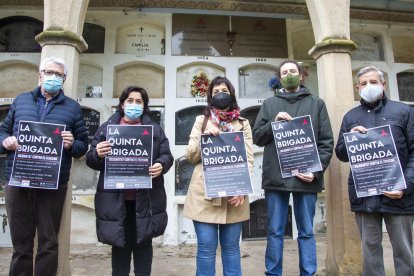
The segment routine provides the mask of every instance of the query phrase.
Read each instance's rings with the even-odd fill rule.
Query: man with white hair
[[[9,275],[56,275],[58,262],[58,236],[72,161],[72,157],[78,158],[85,154],[88,148],[88,134],[84,123],[80,105],[72,99],[64,95],[62,88],[67,74],[67,70],[63,59],[52,57],[45,59],[39,67],[39,86],[30,92],[23,93],[15,98],[3,123],[0,127],[0,153],[7,153],[7,165],[5,170],[6,178],[10,179],[15,152],[19,145],[17,139],[19,121],[33,121],[66,125],[66,131],[62,131],[63,147],[60,170],[58,189],[54,190],[37,188],[33,189],[6,185],[6,209],[8,217],[13,247],[13,254],[10,266]],[[33,255],[34,237],[37,232],[38,244],[34,267],[33,265]]]
[[[383,258],[382,237],[382,224],[384,220],[392,245],[395,271],[397,276],[414,275],[413,241],[412,237],[414,210],[414,113],[411,107],[403,103],[388,100],[384,92],[386,84],[383,74],[379,69],[371,66],[360,69],[357,75],[357,86],[361,99],[361,104],[348,112],[343,119],[335,151],[338,158],[345,163],[349,161],[343,135],[345,133],[355,131],[366,133],[368,128],[390,125],[407,187],[401,190],[393,191],[385,191],[380,195],[364,197],[357,197],[352,174],[349,175],[348,186],[351,209],[355,214],[355,218],[361,236],[364,261],[363,266],[363,276],[372,275],[378,276],[385,275]]]

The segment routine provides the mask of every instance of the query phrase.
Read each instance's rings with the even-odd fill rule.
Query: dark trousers
[[[51,275],[56,275],[58,262],[58,235],[61,221],[63,206],[66,195],[67,186],[65,185],[57,190],[36,189],[15,187],[7,185],[6,190],[6,210],[8,215],[13,251],[9,274],[11,276],[17,275],[22,276],[24,275],[33,276],[33,256],[34,238],[37,230],[38,245],[34,269],[34,275],[38,276]]]
[[[151,269],[153,253],[152,243],[151,241],[137,246],[135,210],[135,200],[131,200],[125,201],[126,214],[124,223],[125,241],[125,246],[124,248],[112,246],[112,276],[128,276],[130,272],[131,256],[133,254],[134,271],[136,276],[151,276]]]

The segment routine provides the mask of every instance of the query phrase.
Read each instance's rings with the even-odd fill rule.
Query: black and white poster
[[[289,121],[279,121],[271,123],[279,162],[283,178],[286,178],[294,176],[298,173],[309,173],[322,171],[322,167],[319,156],[318,150],[315,141],[311,118],[310,114],[305,116],[296,117]]]
[[[104,189],[139,189],[152,188],[152,180],[149,174],[149,168],[152,164],[153,128],[151,125],[136,125],[132,126],[124,125],[107,125],[107,140],[111,145],[111,153],[105,157]]]
[[[358,197],[374,196],[380,194],[384,191],[391,191],[405,189],[406,185],[402,169],[399,160],[391,130],[390,126],[387,125],[369,129],[368,128],[367,133],[363,134],[359,132],[354,132],[344,133],[344,137],[352,173],[356,191]]]
[[[204,176],[205,190],[207,197],[214,198],[249,194],[253,192],[251,182],[249,171],[243,132],[228,132],[215,136],[206,134],[201,136],[202,163]]]
[[[9,185],[29,188],[56,189],[58,188],[61,161],[63,146],[63,140],[60,133],[65,130],[66,126],[64,125],[25,121],[20,121],[17,138],[19,147],[16,149]]]

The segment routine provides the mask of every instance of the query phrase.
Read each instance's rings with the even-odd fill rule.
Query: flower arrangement
[[[269,88],[274,91],[276,91],[281,88],[281,84],[279,80],[275,75],[273,78],[271,78],[268,84]]]
[[[206,97],[207,95],[207,90],[210,83],[210,81],[207,76],[206,73],[202,72],[201,72],[194,76],[193,77],[191,84],[191,94],[195,97]]]

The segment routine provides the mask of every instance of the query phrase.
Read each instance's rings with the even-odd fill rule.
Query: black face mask
[[[212,97],[212,105],[217,108],[220,109],[225,109],[230,106],[230,105],[232,101],[231,96],[228,94],[223,92],[219,92],[221,93],[218,93]]]

